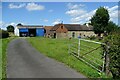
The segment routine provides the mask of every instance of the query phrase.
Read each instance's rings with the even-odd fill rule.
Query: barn
[[[65,37],[73,38],[77,38],[79,36],[82,38],[86,38],[92,36],[96,36],[96,35],[93,30],[93,26],[89,25],[85,25],[75,24],[67,24],[59,23],[61,24],[57,24],[52,27],[50,31],[51,31],[51,34],[50,35],[54,38],[67,38]]]
[[[14,32],[16,36],[24,37],[28,37],[28,36],[32,37],[39,36],[44,36],[44,30],[43,26],[37,25],[17,25]]]

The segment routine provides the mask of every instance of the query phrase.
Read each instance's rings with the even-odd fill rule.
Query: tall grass
[[[79,72],[90,78],[97,78],[106,77],[103,73],[103,75],[98,74],[100,73],[98,72],[92,68],[81,61],[77,59],[73,56],[69,54],[68,53],[68,48],[69,44],[73,42],[77,42],[79,40],[75,39],[70,39],[72,40],[66,39],[54,39],[46,38],[37,37],[33,38],[27,38],[28,41],[40,52],[47,56],[57,60],[58,61],[63,63]],[[91,43],[91,46],[96,47],[94,46],[99,46]],[[82,43],[82,44],[86,44],[87,46],[87,43],[83,42]]]

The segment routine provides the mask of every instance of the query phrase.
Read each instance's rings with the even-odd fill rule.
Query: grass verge
[[[86,76],[90,78],[103,78],[107,77],[103,74],[99,74],[99,72],[98,72],[92,68],[81,61],[77,59],[73,56],[69,54],[68,53],[68,47],[70,43],[76,41],[74,42],[78,41],[74,39],[68,40],[70,39],[54,39],[46,38],[38,37],[35,37],[31,38],[27,38],[28,41],[40,52],[49,57],[56,59],[56,60],[65,64],[79,72]],[[91,45],[96,46],[98,45],[91,44]],[[85,43],[84,43],[84,44],[88,45]]]
[[[6,51],[8,43],[16,37],[10,37],[8,38],[0,39],[0,43],[1,47],[0,52],[1,56],[0,54],[1,62],[0,68],[1,66],[0,71],[0,75],[1,73],[0,78],[6,78]]]

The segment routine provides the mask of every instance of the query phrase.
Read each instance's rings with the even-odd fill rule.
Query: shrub
[[[90,40],[95,40],[97,38],[94,36],[90,36]]]
[[[107,36],[105,40],[107,43],[108,41],[110,46],[109,51],[109,60],[110,58],[109,68],[112,74],[114,79],[116,79],[120,78],[120,41],[119,43],[120,39],[120,35],[119,37],[120,33],[116,32],[117,33],[114,33],[110,35]]]
[[[0,38],[5,38],[9,37],[9,33],[8,32],[4,30],[0,30]]]

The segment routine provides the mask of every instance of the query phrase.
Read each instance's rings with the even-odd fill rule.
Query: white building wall
[[[16,26],[15,28],[14,33],[16,36],[19,36],[19,30]]]

